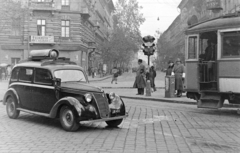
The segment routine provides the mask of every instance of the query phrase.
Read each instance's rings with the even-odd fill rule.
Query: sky
[[[169,27],[176,17],[180,14],[180,10],[177,8],[181,1],[182,0],[137,0],[139,4],[139,5],[143,7],[140,12],[141,12],[146,20],[145,21],[140,27],[140,30],[143,37],[147,35],[157,36],[156,35],[156,31],[164,32]],[[114,4],[115,4],[117,0],[113,0]]]

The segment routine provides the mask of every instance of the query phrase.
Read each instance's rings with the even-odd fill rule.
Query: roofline
[[[227,14],[214,18],[200,22],[197,23],[190,26],[188,26],[187,30],[185,32],[186,34],[189,30],[189,29],[201,24],[211,21],[212,21],[222,18],[226,18],[239,17],[240,15],[235,13],[231,13]]]
[[[189,0],[182,0],[178,6],[179,9],[184,3],[186,4],[188,1]]]
[[[109,3],[109,7],[113,12],[115,9],[115,7],[112,0],[110,0]]]

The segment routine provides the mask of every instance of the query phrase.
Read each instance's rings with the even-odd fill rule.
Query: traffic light
[[[149,43],[147,42],[152,43],[153,43],[155,39],[153,36],[148,35],[148,36],[143,37],[144,44],[145,43]]]
[[[145,55],[150,56],[154,54],[156,47],[155,48],[155,43],[154,42],[155,38],[149,35],[144,37],[143,36],[143,40],[144,44],[143,42],[142,47],[144,54]]]

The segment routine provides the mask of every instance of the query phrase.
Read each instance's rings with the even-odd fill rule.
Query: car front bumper
[[[109,121],[114,120],[123,119],[129,116],[128,115],[127,112],[125,115],[121,116],[112,117],[99,119],[93,120],[85,120],[79,122],[81,123],[89,123],[98,122]]]

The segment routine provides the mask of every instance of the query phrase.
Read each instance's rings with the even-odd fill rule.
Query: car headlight
[[[84,95],[85,99],[88,103],[91,102],[93,97],[92,96],[90,93],[87,93]]]
[[[116,94],[114,92],[110,92],[109,95],[109,97],[112,101],[116,96]]]

